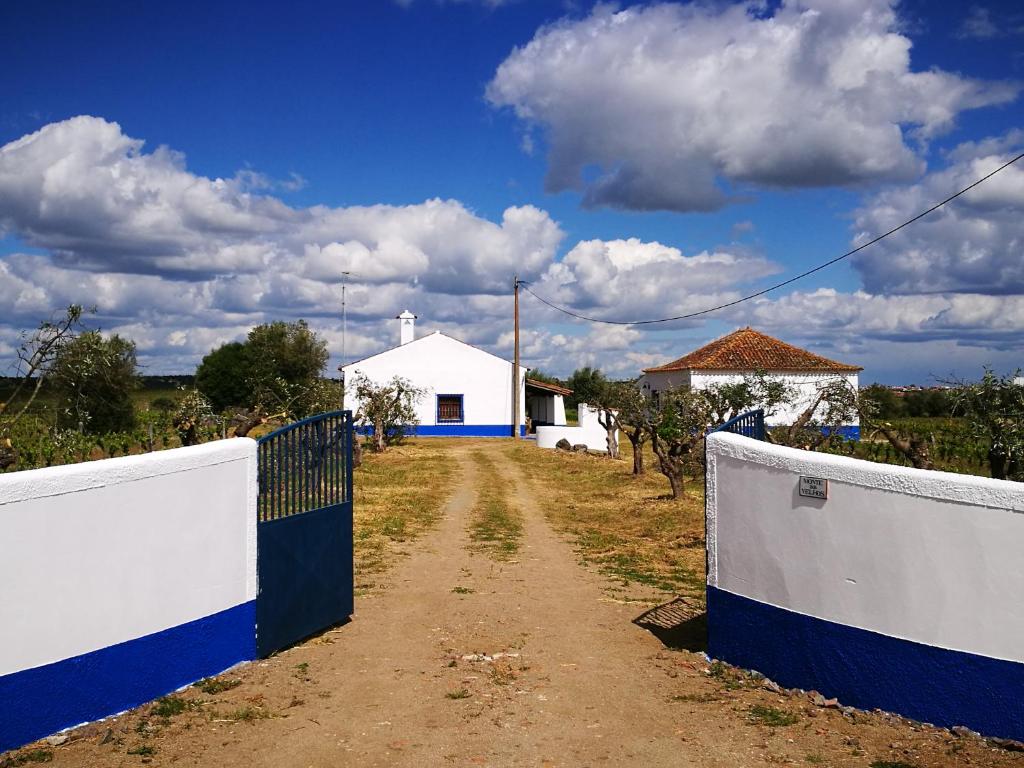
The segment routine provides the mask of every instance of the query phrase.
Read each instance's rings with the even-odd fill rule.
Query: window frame
[[[439,425],[453,425],[465,423],[464,394],[452,393],[438,393],[435,397],[435,422]],[[459,405],[459,419],[442,419],[440,415],[440,406],[442,398],[457,398]]]

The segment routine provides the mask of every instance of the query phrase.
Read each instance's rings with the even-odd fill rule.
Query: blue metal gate
[[[715,432],[727,432],[741,435],[763,441],[766,439],[765,430],[764,413],[763,409],[757,409],[739,415],[710,431]]]
[[[258,441],[259,491],[257,506],[258,582],[257,609],[257,651],[261,658],[350,617],[353,611],[353,591],[352,416],[349,410],[317,415],[274,431]]]

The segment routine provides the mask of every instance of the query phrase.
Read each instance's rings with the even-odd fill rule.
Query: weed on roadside
[[[201,704],[198,702],[184,699],[174,695],[170,695],[158,699],[149,712],[151,716],[167,720],[184,712],[187,710],[195,708]]]
[[[826,761],[824,757],[819,754],[815,753],[813,754],[809,754],[805,756],[805,762],[816,765],[824,764]]]
[[[459,594],[472,594],[476,591],[474,589],[462,586],[455,586],[451,591],[452,593]]]
[[[792,725],[799,721],[799,717],[797,714],[788,712],[771,706],[755,705],[750,708],[748,715],[748,720],[753,723],[764,725],[771,727],[780,727]]]
[[[870,763],[870,768],[918,768],[913,764],[903,761],[876,760]]]
[[[53,758],[53,752],[48,749],[36,748],[17,753],[4,758],[0,759],[0,768],[16,768],[31,763],[43,763],[52,762]]]
[[[732,691],[739,690],[747,687],[748,678],[739,670],[719,661],[715,661],[708,667],[708,676],[720,682],[725,690]]]
[[[156,749],[150,745],[144,745],[146,744],[127,749],[127,754],[146,757],[150,757],[156,754]]]
[[[228,679],[206,678],[193,685],[202,692],[209,695],[214,695],[225,692],[241,685],[242,679]]]
[[[445,694],[446,698],[454,700],[465,699],[470,697],[470,692],[465,688],[461,688],[454,691],[450,691]]]
[[[304,682],[310,682],[311,678],[309,674],[309,662],[302,662],[294,666],[293,677]]]

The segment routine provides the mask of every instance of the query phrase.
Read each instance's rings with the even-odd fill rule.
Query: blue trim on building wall
[[[439,424],[437,425],[419,425],[411,428],[409,434],[420,437],[447,436],[482,437],[511,437],[512,425]],[[525,425],[520,425],[520,435],[525,435]]]
[[[860,425],[844,425],[835,428],[834,433],[847,440],[860,441]],[[823,427],[821,431],[827,435],[833,430],[827,427]]]
[[[217,674],[236,664],[256,657],[254,600],[206,617],[155,633],[50,664],[0,676],[0,751],[12,749],[72,726],[106,717],[152,700],[205,677]]]
[[[846,705],[864,709],[879,708],[940,726],[964,725],[985,734],[1024,741],[1024,664],[958,651],[948,650],[804,615],[709,586],[707,590],[708,630],[708,655],[739,667],[756,670],[785,687],[815,690]]]

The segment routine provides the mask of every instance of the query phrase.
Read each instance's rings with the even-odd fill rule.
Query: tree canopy
[[[81,425],[84,431],[95,433],[123,431],[133,428],[135,416],[131,393],[139,386],[135,343],[116,335],[105,337],[98,331],[87,331],[79,335],[61,348],[57,355],[49,378],[58,402],[57,423],[60,427],[74,429]]]
[[[221,411],[231,406],[241,406],[267,412],[282,412],[299,419],[322,409],[328,399],[334,396],[333,403],[340,403],[340,395],[321,380],[329,356],[326,342],[302,320],[294,322],[277,321],[252,327],[245,342],[230,342],[211,351],[203,360],[196,372],[196,387],[209,401],[214,410]]]

